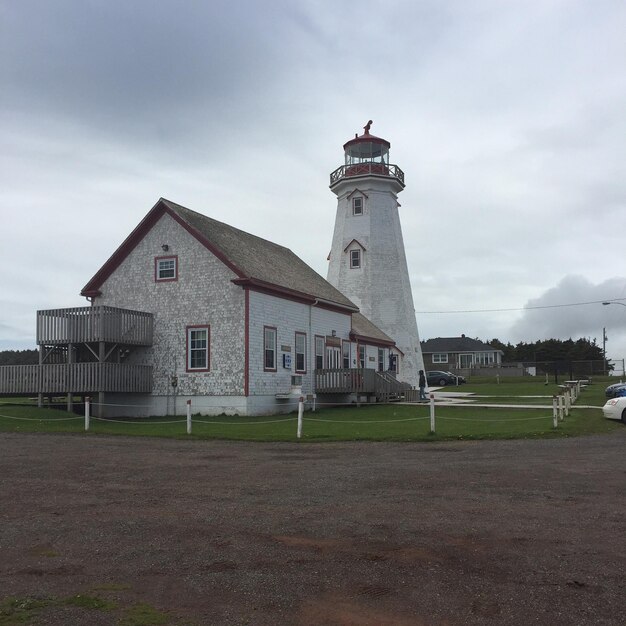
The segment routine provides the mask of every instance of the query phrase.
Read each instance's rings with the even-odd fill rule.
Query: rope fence
[[[316,403],[314,398],[307,400],[303,397],[298,398],[298,410],[297,417],[286,417],[268,420],[234,421],[215,420],[204,418],[192,417],[192,408],[203,409],[202,403],[192,404],[192,400],[186,400],[186,417],[181,419],[154,421],[150,419],[136,420],[116,419],[91,415],[91,406],[102,407],[108,406],[117,407],[150,408],[146,405],[123,405],[92,402],[87,396],[84,403],[84,418],[80,416],[63,418],[30,418],[0,414],[0,417],[13,420],[40,422],[56,422],[80,420],[84,419],[84,430],[89,432],[92,420],[119,424],[156,426],[160,425],[185,424],[187,433],[191,436],[194,424],[209,426],[256,426],[292,422],[297,421],[296,435],[299,440],[303,435],[305,405],[308,403],[312,412],[318,407],[323,405],[342,406],[355,406],[354,402],[340,403]],[[555,429],[569,414],[572,406],[579,396],[581,389],[581,381],[568,381],[567,385],[561,386],[561,394],[552,396],[552,415],[498,418],[436,416],[435,396],[432,392],[428,401],[429,415],[395,419],[373,420],[336,420],[307,416],[306,421],[314,423],[345,424],[359,425],[404,423],[430,420],[430,432],[435,435],[437,420],[464,422],[497,423],[528,422],[552,419],[552,425]],[[471,404],[451,404],[444,404],[442,408],[470,408]],[[533,407],[529,406],[519,407],[512,406],[507,408],[523,408],[527,410],[546,410],[544,406]],[[221,408],[233,410],[233,406],[217,407],[213,405],[204,405],[212,409]],[[422,403],[412,403],[416,406],[426,406]],[[367,403],[360,403],[366,406],[374,406]]]

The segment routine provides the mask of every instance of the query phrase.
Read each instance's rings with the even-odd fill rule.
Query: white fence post
[[[85,418],[84,423],[85,431],[89,431],[90,421],[90,397],[86,397],[85,400]]]
[[[298,410],[297,433],[297,438],[299,439],[301,438],[304,407],[304,401],[303,397],[300,397],[298,406]]]
[[[434,395],[432,392],[430,395],[430,429],[431,433],[435,433],[435,408]]]
[[[559,417],[562,422],[564,418],[564,396],[560,394],[559,394],[558,398],[559,402]]]
[[[558,405],[557,396],[553,394],[553,401],[552,405],[553,409],[553,427],[557,429],[558,421]]]
[[[569,387],[565,392],[565,416],[568,417],[571,403],[571,399]]]
[[[191,434],[192,432],[191,408],[191,399],[190,399],[188,400],[187,401],[187,434]]]

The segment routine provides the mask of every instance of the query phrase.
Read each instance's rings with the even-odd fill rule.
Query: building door
[[[326,351],[327,369],[341,369],[341,350],[339,347],[331,346],[326,346]]]

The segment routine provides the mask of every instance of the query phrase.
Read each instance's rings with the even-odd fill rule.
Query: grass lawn
[[[302,441],[335,441],[358,440],[395,441],[430,441],[460,439],[486,439],[572,436],[608,432],[624,425],[603,418],[600,409],[584,409],[574,407],[569,416],[555,430],[552,425],[552,410],[543,408],[510,408],[459,406],[436,406],[436,434],[430,434],[429,406],[425,405],[409,405],[391,404],[356,407],[328,408],[314,412],[305,411]],[[193,435],[187,435],[185,416],[107,421],[92,418],[89,433],[84,433],[84,421],[82,417],[52,409],[43,409],[17,404],[0,404],[0,432],[53,432],[76,433],[85,436],[99,434],[207,439],[226,439],[256,441],[296,441],[297,415],[258,417],[193,417]],[[526,404],[526,398],[506,396],[507,403]],[[584,391],[577,404],[597,404],[588,400]],[[595,398],[595,394],[589,393],[589,399]]]

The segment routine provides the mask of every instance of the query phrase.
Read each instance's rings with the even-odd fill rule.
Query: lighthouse
[[[398,379],[417,387],[419,370],[424,368],[399,215],[398,195],[405,187],[403,171],[396,165],[389,162],[390,142],[370,134],[371,120],[361,133],[343,145],[345,163],[330,174],[330,188],[337,197],[337,210],[327,280],[357,305],[362,313],[394,340],[402,355],[400,362],[395,365]]]

